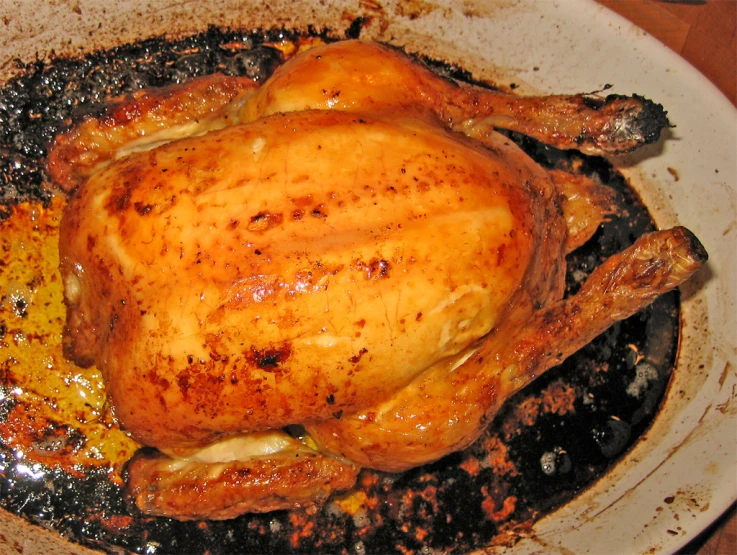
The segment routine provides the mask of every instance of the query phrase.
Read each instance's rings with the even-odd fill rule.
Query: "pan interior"
[[[298,35],[280,29],[246,33],[212,28],[206,32],[176,40],[151,39],[78,58],[31,62],[0,90],[0,242],[2,246],[0,319],[0,502],[3,508],[86,545],[145,553],[185,550],[189,552],[371,552],[470,551],[488,545],[514,543],[516,535],[604,475],[647,429],[658,409],[672,372],[679,337],[679,300],[676,292],[665,295],[641,313],[613,327],[592,343],[510,400],[475,446],[434,464],[395,475],[364,471],[355,490],[330,500],[317,511],[246,515],[233,521],[188,523],[130,514],[122,497],[122,466],[137,447],[115,427],[105,402],[99,372],[82,373],[64,361],[59,350],[63,310],[54,254],[57,226],[64,200],[45,187],[44,160],[48,142],[74,119],[99,110],[106,99],[142,88],[167,84],[218,71],[262,80],[298,45],[317,40],[332,40],[336,36],[328,32]],[[650,214],[622,176],[603,159],[559,151],[521,136],[511,135],[539,163],[590,175],[615,189],[622,209],[586,244],[568,258],[567,291],[572,294],[597,264],[655,227]],[[472,78],[460,68],[428,60],[439,73],[462,79]],[[358,34],[361,26],[350,26],[347,36]]]

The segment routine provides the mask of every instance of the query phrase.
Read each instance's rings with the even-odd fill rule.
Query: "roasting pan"
[[[509,549],[515,553],[667,553],[676,551],[712,522],[737,498],[737,219],[737,115],[731,104],[692,67],[649,36],[592,1],[542,2],[534,0],[325,0],[309,2],[242,0],[203,1],[153,0],[106,2],[91,0],[1,1],[0,6],[0,83],[17,74],[17,59],[26,63],[55,56],[73,56],[151,37],[187,35],[213,26],[224,29],[346,29],[359,22],[362,36],[383,40],[435,59],[459,64],[475,78],[489,80],[522,93],[553,93],[595,91],[611,85],[610,92],[643,95],[663,103],[674,126],[666,140],[615,162],[639,194],[659,228],[685,224],[701,239],[711,256],[708,266],[680,292],[681,328],[676,365],[660,411],[646,433],[608,473],[568,503],[517,534],[513,547],[488,547],[489,553]],[[86,553],[92,551],[4,510],[0,515],[0,551],[31,553]]]

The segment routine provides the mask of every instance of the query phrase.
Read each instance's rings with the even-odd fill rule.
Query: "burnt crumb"
[[[319,204],[313,208],[311,212],[311,216],[315,218],[326,218],[327,216],[325,209],[324,204]]]
[[[642,102],[643,106],[640,113],[636,119],[636,125],[644,139],[644,144],[655,143],[660,137],[662,130],[672,126],[667,117],[667,113],[661,105],[641,96],[634,94],[633,98]]]
[[[364,26],[370,22],[369,18],[360,16],[354,19],[346,30],[344,34],[346,39],[358,39]]]
[[[247,355],[252,364],[261,369],[275,371],[291,356],[291,347],[288,345],[284,345],[278,348],[272,347],[258,350],[255,346],[251,346],[250,351]]]
[[[0,384],[0,396],[2,396],[2,400],[0,402],[0,424],[7,422],[8,418],[14,409],[17,405],[17,402],[14,397],[10,394],[7,386],[3,384]]]
[[[332,405],[335,403],[335,398],[333,394],[330,394],[326,399],[327,404]]]
[[[28,305],[27,301],[23,298],[17,298],[12,304],[12,309],[15,315],[20,318],[26,318],[28,315],[27,309]]]
[[[275,354],[266,354],[258,360],[258,366],[262,368],[272,367],[276,367],[280,361],[279,357]]]

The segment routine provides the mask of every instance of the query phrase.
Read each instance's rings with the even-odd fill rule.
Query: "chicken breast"
[[[692,234],[680,228],[647,237],[612,261],[574,298],[562,301],[566,253],[587,240],[611,209],[610,192],[587,179],[541,168],[494,128],[515,129],[566,148],[619,152],[653,140],[667,121],[661,108],[640,98],[614,97],[599,101],[578,97],[521,98],[442,79],[393,48],[368,42],[348,41],[311,49],[287,62],[259,89],[246,79],[211,76],[174,89],[146,92],[121,101],[101,117],[88,119],[57,139],[48,163],[55,182],[72,194],[61,225],[61,267],[68,309],[67,352],[78,364],[97,364],[105,376],[111,406],[120,425],[139,441],[167,454],[138,457],[131,465],[131,496],[145,512],[183,518],[229,518],[243,512],[302,506],[323,500],[332,490],[350,487],[360,466],[396,471],[429,462],[472,443],[504,399],[607,328],[689,277],[707,256]],[[282,428],[302,425],[310,434],[286,440]]]

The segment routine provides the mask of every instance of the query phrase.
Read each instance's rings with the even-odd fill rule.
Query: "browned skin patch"
[[[278,371],[279,367],[288,359],[291,354],[291,347],[287,344],[280,347],[270,347],[259,349],[252,345],[250,351],[247,355],[249,361],[254,365],[263,370],[270,371]]]
[[[267,231],[282,224],[283,218],[282,213],[274,214],[266,212],[260,212],[250,218],[250,222],[247,227],[249,231],[258,233]]]

